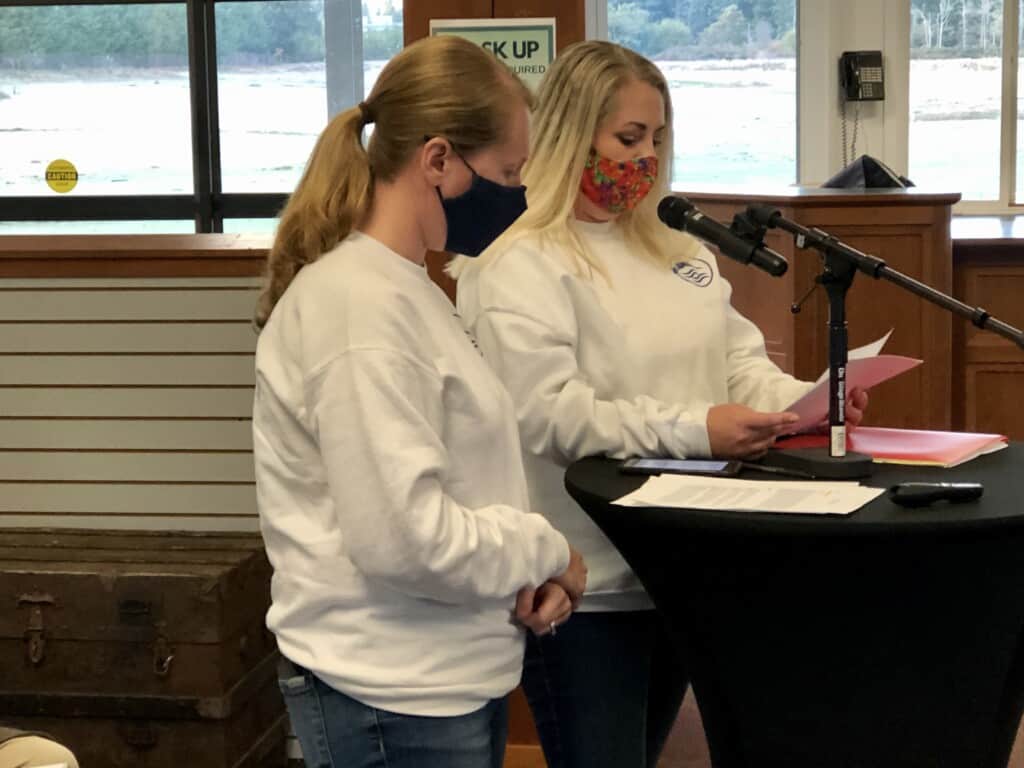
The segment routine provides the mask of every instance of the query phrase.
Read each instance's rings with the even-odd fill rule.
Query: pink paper
[[[879,355],[860,359],[849,359],[847,366],[846,377],[847,393],[855,387],[868,389],[920,365],[923,360],[893,355]],[[794,433],[805,432],[816,427],[828,417],[829,380],[827,376],[807,394],[784,410],[799,414],[800,419],[793,429]]]
[[[847,432],[847,449],[869,455],[877,461],[896,463],[919,464],[953,467],[979,456],[1006,447],[1007,443],[1006,436],[995,434],[897,429],[874,427],[858,427]],[[824,435],[800,435],[777,442],[775,447],[781,449],[792,449],[818,447],[828,447],[828,438]]]

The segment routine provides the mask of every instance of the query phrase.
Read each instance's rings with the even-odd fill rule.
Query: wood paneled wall
[[[493,0],[493,17],[498,18],[556,17],[556,46],[559,50],[572,43],[585,39],[585,2],[577,0]]]
[[[429,32],[429,23],[431,19],[453,18],[460,19],[493,18],[493,0],[406,0],[403,6],[404,42],[408,44],[427,36]]]
[[[957,319],[954,323],[954,346],[953,416],[955,428],[971,431],[1003,433],[1017,440],[1024,439],[1024,412],[1019,405],[1024,389],[1024,351],[1003,338],[977,328],[965,320]],[[981,306],[998,319],[1024,329],[1024,241],[1007,240],[1000,242],[962,242],[955,245],[955,291],[958,298],[973,306]]]
[[[509,18],[556,17],[557,35],[556,45],[558,49],[585,38],[585,0],[406,0],[404,7],[404,37],[406,44],[426,36],[429,32],[429,19],[454,18]]]

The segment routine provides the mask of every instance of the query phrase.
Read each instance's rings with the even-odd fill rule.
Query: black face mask
[[[471,166],[463,161],[473,174],[472,184],[467,191],[453,198],[444,198],[438,186],[437,192],[443,208],[447,224],[446,251],[473,257],[477,256],[505,231],[527,208],[525,186],[507,187],[480,176]]]

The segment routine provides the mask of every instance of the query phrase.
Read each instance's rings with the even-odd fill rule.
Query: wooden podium
[[[1024,440],[1024,413],[1018,406],[1019,393],[1024,391],[1024,352],[1006,340],[973,327],[970,323],[961,320],[954,322],[953,422],[958,429],[1006,434],[1015,440]],[[997,317],[1018,327],[1024,327],[1024,239],[1024,219],[1009,217],[959,217],[953,223],[954,281],[957,297],[973,305],[980,305]]]
[[[950,227],[952,206],[959,200],[959,194],[934,194],[911,189],[859,191],[794,187],[763,194],[725,190],[681,192],[706,214],[728,225],[733,215],[750,204],[774,206],[786,217],[806,227],[818,227],[860,250],[884,259],[889,266],[949,294],[954,289]],[[885,281],[858,274],[847,299],[850,349],[877,339],[891,329],[895,330],[884,351],[923,359],[925,364],[875,388],[865,423],[888,427],[951,429],[952,347],[953,316]],[[805,380],[814,380],[827,368],[828,310],[826,293],[820,286],[804,303],[800,314],[792,314],[789,307],[805,295],[822,269],[817,251],[797,250],[791,236],[779,230],[769,230],[765,244],[787,258],[791,267],[780,279],[719,255],[719,265],[724,276],[733,284],[733,305],[762,329],[769,354],[782,368]]]

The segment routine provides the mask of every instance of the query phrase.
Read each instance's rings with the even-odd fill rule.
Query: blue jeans
[[[367,706],[333,689],[307,670],[284,659],[279,669],[279,683],[294,731],[299,741],[307,768],[502,768],[507,732],[507,698],[492,700],[482,708],[466,715],[447,717],[432,717],[397,714]]]
[[[529,633],[522,685],[532,712],[549,768],[654,768],[675,720],[689,681],[684,665],[657,612],[646,611],[577,613],[553,635],[536,638]]]

